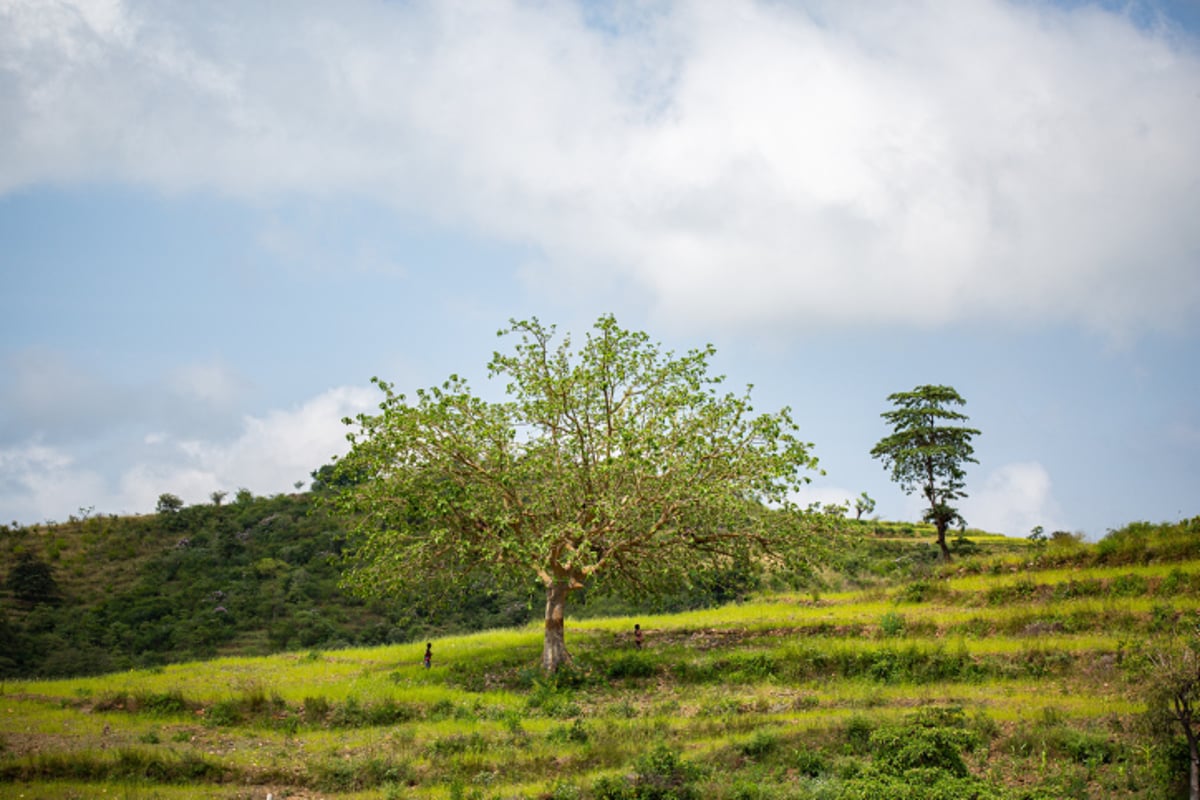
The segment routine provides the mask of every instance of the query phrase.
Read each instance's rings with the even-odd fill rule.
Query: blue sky
[[[868,451],[883,436],[887,394],[930,382],[956,386],[980,435],[962,510],[971,525],[1021,536],[1037,525],[1098,535],[1129,522],[1200,515],[1200,3],[1179,2],[739,2],[719,3],[345,2],[183,3],[110,0],[0,1],[0,519],[31,523],[80,513],[148,513],[164,491],[201,503],[214,491],[284,492],[344,448],[342,417],[374,405],[373,374],[411,391],[463,373],[482,394],[496,393],[484,370],[507,319],[534,316],[579,335],[604,312],[678,350],[711,342],[731,386],[752,384],[759,409],[789,405],[824,468],[801,501],[834,501],[869,492],[883,518],[917,520],[920,504],[897,489]]]

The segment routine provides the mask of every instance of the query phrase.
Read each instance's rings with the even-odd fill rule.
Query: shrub
[[[613,661],[607,666],[606,674],[609,679],[637,679],[653,677],[657,671],[654,661],[639,653],[624,654]]]
[[[967,776],[967,767],[961,756],[962,750],[973,746],[974,739],[969,733],[960,729],[917,725],[891,725],[880,728],[870,735],[870,744],[875,756],[875,762],[881,771],[895,775],[902,775],[907,771],[915,769],[928,769],[940,771],[958,777]]]
[[[750,739],[742,744],[739,749],[743,755],[752,758],[760,758],[769,754],[778,747],[778,737],[774,732],[759,730]]]
[[[137,706],[149,713],[163,716],[183,713],[188,710],[188,705],[180,690],[172,690],[164,693],[152,693],[139,695],[135,698]]]
[[[678,752],[664,744],[659,744],[639,758],[635,763],[635,778],[633,783],[635,800],[698,800],[699,794],[691,784],[701,775],[697,766],[681,758]]]
[[[575,785],[559,779],[553,786],[549,793],[542,796],[547,800],[580,800],[584,796],[581,790]]]
[[[897,592],[896,598],[897,602],[914,603],[922,603],[938,596],[942,596],[946,594],[945,586],[939,582],[927,579],[922,579],[907,584]]]
[[[426,748],[430,756],[440,756],[455,755],[469,752],[480,753],[486,752],[489,746],[487,739],[478,732],[473,732],[469,734],[456,734],[433,740]]]
[[[681,758],[678,752],[661,742],[636,760],[631,778],[601,777],[592,784],[592,795],[598,800],[699,800],[700,794],[693,784],[701,775],[701,769]]]
[[[882,617],[880,623],[880,630],[883,636],[890,637],[896,637],[904,634],[906,627],[906,622],[904,616],[895,612],[887,612]]]
[[[376,757],[357,759],[332,758],[317,761],[309,766],[312,788],[324,792],[347,792],[406,783],[413,779],[413,771],[408,762]]]
[[[303,705],[303,715],[307,723],[314,724],[323,722],[330,711],[331,706],[327,698],[323,696],[310,696],[304,698]]]
[[[552,728],[547,734],[547,739],[551,742],[585,744],[589,739],[590,734],[589,729],[582,719],[577,718],[569,725],[562,725]]]
[[[1003,789],[990,786],[982,780],[969,776],[953,776],[937,770],[914,769],[902,776],[872,773],[850,779],[843,785],[840,793],[836,795],[837,800],[933,800],[1002,800],[1007,797]]]
[[[1061,744],[1062,750],[1075,762],[1091,767],[1114,762],[1119,747],[1103,735],[1087,731],[1082,731],[1067,729],[1062,733]]]
[[[823,756],[819,751],[803,749],[795,751],[793,757],[793,768],[801,775],[812,778],[819,777],[828,770],[828,766]]]
[[[1150,614],[1150,630],[1157,632],[1174,632],[1179,616],[1172,605],[1163,603],[1157,603],[1152,606]]]
[[[856,755],[864,755],[870,752],[870,738],[875,728],[871,720],[861,715],[855,715],[848,720],[844,730],[844,734],[849,750]]]
[[[1133,574],[1126,574],[1112,580],[1109,589],[1110,593],[1116,596],[1129,597],[1139,597],[1148,593],[1148,581],[1144,576]]]

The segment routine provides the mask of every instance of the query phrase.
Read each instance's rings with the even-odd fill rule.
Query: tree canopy
[[[789,495],[808,480],[803,471],[817,467],[809,445],[799,439],[788,409],[756,415],[748,394],[720,393],[723,377],[709,375],[712,345],[680,355],[664,351],[644,333],[624,330],[611,315],[599,318],[577,351],[568,336],[555,343],[556,327],[516,319],[498,335],[518,338],[512,352],[493,354],[488,376],[506,381],[504,401],[488,401],[474,394],[463,378],[453,375],[439,387],[418,390],[411,401],[384,380],[372,379],[384,393],[379,412],[349,419],[351,450],[337,462],[337,473],[354,477],[338,485],[334,503],[350,522],[354,549],[347,582],[366,596],[403,593],[427,600],[442,590],[536,579],[546,590],[546,632],[542,666],[553,671],[569,659],[562,630],[566,601],[573,591],[607,582],[638,592],[655,592],[687,581],[698,566],[742,557],[779,534],[770,509],[790,507]]]
[[[951,556],[946,541],[946,533],[950,525],[963,520],[959,512],[951,503],[965,497],[965,463],[977,463],[971,442],[981,431],[953,423],[966,421],[969,417],[953,408],[966,403],[953,387],[937,385],[921,385],[908,392],[893,393],[887,398],[896,408],[880,414],[892,427],[893,433],[880,440],[871,451],[872,457],[880,459],[891,472],[892,479],[908,494],[919,491],[930,505],[923,517],[935,526],[942,557],[948,560]]]

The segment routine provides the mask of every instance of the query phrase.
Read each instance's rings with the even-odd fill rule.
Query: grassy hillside
[[[961,558],[943,567],[931,567],[919,556],[906,579],[841,590],[763,593],[741,603],[684,613],[568,620],[574,668],[550,680],[536,672],[541,637],[536,625],[435,639],[433,669],[421,668],[422,644],[309,650],[264,657],[227,658],[62,681],[9,681],[0,697],[0,794],[58,798],[109,796],[152,798],[194,797],[543,798],[554,800],[849,798],[1176,798],[1186,774],[1177,735],[1164,737],[1146,724],[1141,690],[1155,678],[1151,654],[1169,648],[1200,621],[1200,518],[1174,525],[1129,527],[1092,546],[1076,542],[960,545]],[[629,633],[635,620],[647,631],[645,650],[634,650]]]
[[[365,604],[339,588],[339,556],[345,538],[338,524],[313,510],[313,496],[308,493],[261,498],[242,492],[231,504],[190,506],[174,512],[128,517],[82,515],[61,524],[0,527],[0,677],[68,676],[150,666],[227,654],[263,654],[310,647],[330,648],[405,641],[428,633],[517,624],[528,620],[529,604],[524,597],[477,591],[453,613],[431,619],[398,602]]]
[[[262,498],[240,491],[233,503],[184,507],[173,512],[129,517],[91,515],[85,511],[62,524],[0,526],[0,678],[78,676],[227,655],[260,655],[306,648],[330,649],[411,641],[435,636],[523,624],[541,614],[542,588],[531,583],[526,589],[500,591],[481,585],[463,591],[452,606],[434,613],[401,601],[363,603],[340,588],[340,556],[346,537],[338,522],[316,511],[311,493]],[[837,521],[851,534],[823,560],[822,574],[773,577],[780,586],[875,582],[930,564],[934,554],[923,526]],[[732,567],[674,595],[634,603],[596,596],[580,597],[575,611],[590,616],[657,610],[683,610],[725,603],[764,587],[762,571]],[[964,553],[972,544],[964,540],[958,546]]]

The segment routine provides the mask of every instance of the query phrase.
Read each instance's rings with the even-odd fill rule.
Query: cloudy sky
[[[868,450],[883,436],[887,394],[931,382],[957,387],[979,437],[963,510],[970,524],[1023,537],[1035,524],[1099,536],[1128,522],[1200,515],[1200,4],[1195,0],[874,0],[666,1],[401,0],[170,2],[158,0],[0,0],[0,520],[31,523],[80,513],[148,513],[164,491],[201,503],[214,491],[286,492],[345,447],[341,418],[377,403],[373,374],[409,390],[465,374],[481,394],[497,394],[484,369],[507,319],[534,316],[580,335],[604,312],[678,351],[711,342],[732,388],[750,384],[760,410],[789,405],[824,468],[804,500],[830,501],[869,492],[883,518],[917,520],[920,505],[896,488]]]

